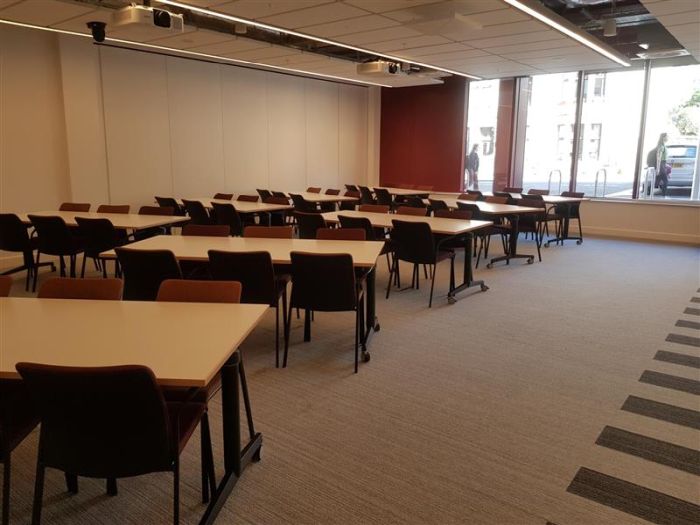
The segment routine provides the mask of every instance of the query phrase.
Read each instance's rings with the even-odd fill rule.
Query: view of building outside
[[[523,186],[525,193],[530,189],[549,189],[553,195],[568,190],[570,175],[573,140],[573,129],[576,117],[577,73],[573,73],[538,75],[531,77],[530,82],[526,136],[523,171]]]
[[[494,174],[497,117],[498,109],[500,80],[488,80],[469,82],[468,116],[467,129],[467,141],[465,151],[468,157],[474,145],[478,145],[477,151],[479,158],[478,181],[478,189],[482,191],[492,191]],[[467,164],[465,158],[465,176],[464,189],[476,189],[474,183],[469,186],[469,177],[466,168]]]
[[[644,71],[622,71],[622,72],[588,74],[584,77],[579,153],[576,182],[576,191],[583,192],[588,196],[630,198],[632,195],[639,129],[642,107]]]
[[[671,166],[671,170],[666,198],[676,198],[687,199],[691,197],[691,190],[694,198],[698,199],[698,158],[700,131],[700,64],[691,66],[652,68],[650,84],[646,125],[642,160],[645,166],[647,153],[656,146],[661,133],[668,133],[667,151],[668,155],[667,162]],[[664,198],[660,188],[655,188],[653,198]],[[646,192],[640,189],[640,198],[649,198],[648,190],[650,185],[648,183]],[[643,170],[639,186],[643,186],[645,170]]]

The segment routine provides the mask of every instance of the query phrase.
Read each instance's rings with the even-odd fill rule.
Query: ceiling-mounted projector
[[[370,62],[362,63],[357,63],[357,73],[362,75],[384,77],[398,75],[403,73],[401,63],[378,60]]]
[[[175,14],[161,9],[156,9],[151,7],[138,5],[132,5],[127,7],[120,9],[113,13],[112,17],[111,26],[116,27],[139,26],[164,30],[174,32],[183,32],[184,28],[184,23],[183,16],[179,14]]]

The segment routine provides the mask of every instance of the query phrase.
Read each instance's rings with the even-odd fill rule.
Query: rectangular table
[[[431,192],[431,190],[426,190],[408,189],[402,188],[386,187],[379,186],[371,188],[373,190],[378,188],[387,190],[391,195],[396,196],[402,197],[409,196],[422,196],[427,197]]]
[[[204,388],[220,373],[222,384],[224,449],[225,473],[201,520],[202,524],[212,524],[244,469],[250,462],[259,460],[263,436],[254,429],[243,365],[237,349],[267,312],[267,305],[243,304],[219,304],[15,298],[0,298],[0,378],[19,378],[14,365],[22,361],[64,366],[108,366],[130,364],[145,365],[152,369],[160,385]],[[243,395],[248,418],[249,441],[241,450],[239,402],[239,387]]]
[[[341,211],[321,214],[327,222],[339,223],[338,216],[360,217],[368,219],[373,227],[393,228],[393,220],[428,223],[434,233],[443,236],[442,242],[450,238],[465,237],[465,254],[463,278],[463,282],[453,290],[448,293],[448,303],[453,304],[456,300],[456,294],[474,286],[480,286],[482,291],[489,290],[483,281],[474,281],[471,260],[473,232],[493,224],[489,221],[467,220],[468,221],[446,218],[424,217],[384,213],[363,212],[355,211]]]
[[[171,225],[189,221],[188,217],[168,215],[147,215],[88,212],[66,211],[37,211],[24,214],[18,214],[18,216],[23,223],[28,225],[32,224],[27,215],[50,216],[59,216],[70,226],[78,226],[75,217],[92,219],[99,218],[104,218],[110,220],[114,227],[118,229],[138,230]]]
[[[212,203],[223,204],[229,204],[233,205],[237,212],[241,214],[245,214],[268,213],[278,211],[291,210],[294,206],[279,204],[271,204],[259,202],[239,201],[208,198],[193,198],[188,200],[198,201],[208,208],[212,208]]]
[[[291,264],[291,251],[321,254],[350,254],[353,258],[354,267],[366,270],[367,297],[365,342],[362,349],[363,357],[367,357],[366,343],[372,330],[379,331],[379,324],[376,316],[375,285],[376,278],[374,268],[385,243],[377,241],[345,241],[302,239],[283,239],[227,237],[181,236],[164,236],[153,237],[127,245],[128,249],[162,249],[172,251],[177,260],[208,261],[208,250],[216,250],[236,252],[265,251],[270,253],[273,264]],[[113,258],[117,255],[113,250],[100,254],[106,258]],[[305,326],[305,340],[309,339],[309,327]]]
[[[316,203],[320,204],[325,203],[333,203],[357,201],[360,200],[356,197],[347,196],[339,195],[329,195],[321,193],[307,192],[289,192],[300,195],[307,201]]]

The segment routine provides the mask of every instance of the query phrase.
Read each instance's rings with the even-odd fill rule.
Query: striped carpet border
[[[621,410],[679,425],[695,429],[700,430],[700,412],[656,401],[635,396],[629,396],[621,407]]]
[[[695,308],[687,307],[684,311],[685,314],[694,315],[700,316],[700,310],[699,308]]]
[[[700,368],[700,357],[668,351],[660,350],[655,354],[654,359],[657,360],[694,368]]]
[[[700,338],[678,334],[671,333],[666,337],[666,341],[696,347],[700,347]]]
[[[665,388],[686,392],[696,395],[700,395],[700,381],[648,370],[645,370],[638,381],[645,383]]]
[[[676,321],[675,326],[679,327],[688,328],[699,330],[700,330],[700,322],[693,321],[687,320],[680,320]]]

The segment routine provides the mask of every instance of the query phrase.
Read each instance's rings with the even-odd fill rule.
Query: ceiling
[[[455,0],[447,1],[425,0],[274,0],[182,0],[190,4],[394,56],[485,78],[495,78],[590,69],[614,69],[618,65],[499,0]],[[107,26],[107,36],[251,62],[266,66],[290,68],[314,74],[330,75],[358,81],[372,81],[396,87],[436,83],[434,76],[406,75],[375,79],[356,74],[356,63],[236,36],[232,34],[187,27],[184,33],[172,35],[156,30],[115,29]],[[112,10],[96,7],[97,0],[0,0],[0,18],[42,26],[87,33],[86,22],[95,20],[110,21]],[[696,16],[700,5],[699,0],[642,0],[653,14],[657,6],[671,24],[668,30],[697,54],[700,47],[697,15],[693,22],[675,25],[675,6],[695,7]],[[113,5],[128,5],[127,0],[105,0]]]
[[[675,37],[680,44],[694,56],[696,60],[700,61],[700,0],[640,0],[651,14],[662,23],[667,30]]]

